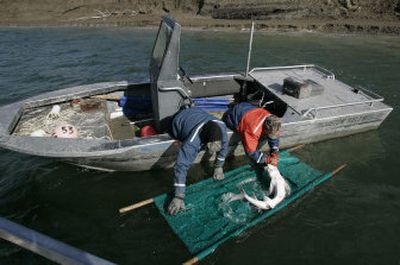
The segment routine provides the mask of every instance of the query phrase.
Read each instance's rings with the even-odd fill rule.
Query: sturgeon
[[[278,167],[271,165],[269,165],[265,168],[268,173],[271,179],[269,188],[268,192],[264,195],[263,200],[258,200],[255,196],[253,197],[249,196],[242,188],[242,193],[244,197],[247,201],[255,206],[260,209],[264,210],[268,210],[273,208],[277,206],[283,199],[289,195],[291,191],[290,187],[284,178],[280,173]],[[268,197],[272,195],[274,197]]]

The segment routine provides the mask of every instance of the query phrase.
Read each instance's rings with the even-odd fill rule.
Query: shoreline
[[[400,36],[400,21],[392,20],[378,20],[346,19],[340,20],[321,18],[311,18],[309,19],[302,19],[282,20],[278,19],[272,20],[255,20],[257,31],[262,32],[280,33],[297,32],[334,33],[339,34],[374,35],[383,35]],[[97,19],[89,17],[85,19],[76,18],[72,18],[68,20],[58,20],[54,18],[44,18],[36,20],[26,19],[0,19],[0,27],[6,28],[21,27],[80,27],[84,28],[99,27],[121,27],[152,29],[157,29],[161,16],[148,16],[138,15],[138,16],[126,18],[103,18]],[[183,30],[196,31],[221,31],[244,32],[248,31],[251,25],[251,20],[245,20],[214,19],[210,17],[199,16],[195,17],[191,16],[174,16],[181,25]]]

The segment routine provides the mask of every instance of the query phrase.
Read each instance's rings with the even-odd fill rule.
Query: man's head
[[[275,115],[271,114],[266,119],[264,123],[264,129],[268,137],[272,139],[275,139],[279,137],[279,131],[281,127],[281,122],[279,118]]]
[[[223,133],[219,125],[216,123],[212,121],[208,121],[203,127],[199,135],[201,140],[204,145],[205,143],[207,147],[207,151],[211,153],[217,152],[221,149],[222,145],[222,133]]]

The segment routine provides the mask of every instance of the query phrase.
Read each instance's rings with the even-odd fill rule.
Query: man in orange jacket
[[[238,104],[227,110],[222,119],[224,121],[228,128],[240,134],[243,146],[247,155],[258,165],[264,165],[271,164],[277,166],[279,158],[279,132],[281,125],[280,119],[263,108],[257,107],[247,102],[238,103]],[[265,154],[258,150],[257,148],[260,138],[265,134],[270,150],[269,154]]]

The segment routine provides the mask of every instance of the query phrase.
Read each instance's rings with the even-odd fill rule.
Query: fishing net
[[[329,178],[331,174],[325,175],[306,164],[287,152],[282,152],[279,167],[280,172],[287,180],[292,190],[291,194],[273,209],[266,211],[261,211],[250,205],[247,201],[238,199],[242,187],[248,195],[256,196],[260,201],[269,185],[269,175],[263,170],[255,169],[247,165],[225,173],[225,179],[221,181],[216,181],[210,178],[187,187],[185,200],[186,210],[171,217],[166,211],[170,199],[167,193],[154,198],[157,207],[174,231],[186,245],[191,253],[199,255],[204,250],[213,250],[220,244],[228,239],[237,235],[283,208],[312,188]]]
[[[31,134],[39,131],[43,132],[40,136],[46,137],[50,137],[57,126],[67,124],[73,125],[79,132],[79,138],[88,139],[105,139],[109,140],[118,139],[131,139],[135,134],[136,127],[130,125],[129,120],[125,117],[147,117],[151,116],[151,98],[146,96],[122,96],[119,101],[119,104],[122,108],[123,117],[111,118],[110,114],[117,113],[118,105],[116,102],[107,101],[95,99],[77,99],[80,103],[73,105],[74,101],[34,108],[25,109],[13,133],[14,135],[23,136],[38,136]],[[194,99],[196,105],[213,115],[217,118],[221,118],[231,99],[223,97],[215,98],[202,98]],[[48,116],[54,106],[60,109],[57,116]]]
[[[72,108],[69,103],[64,103],[57,105],[60,107],[59,116],[50,118],[48,114],[51,112],[53,106],[47,106],[31,109],[27,109],[23,114],[14,132],[14,135],[27,136],[31,135],[32,132],[39,130],[43,130],[47,136],[51,136],[52,132],[58,125],[65,124],[70,124],[74,126],[78,129],[81,138],[90,138],[88,139],[96,138],[111,139],[111,134],[106,117],[106,107],[104,102],[99,102],[96,106],[91,109]]]

